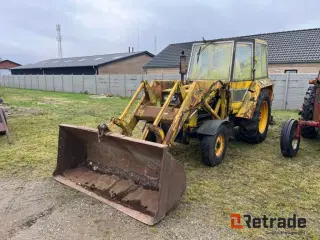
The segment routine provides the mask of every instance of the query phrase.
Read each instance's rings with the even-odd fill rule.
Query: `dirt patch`
[[[27,219],[24,220],[20,227],[21,228],[26,228],[30,227],[36,223],[38,219],[46,216],[51,214],[53,212],[54,208],[55,207],[50,207],[50,208],[44,211],[39,213],[40,214],[35,214],[31,216],[28,216]]]
[[[0,239],[108,239],[207,239],[222,239],[217,233],[213,225],[209,224],[198,216],[193,214],[186,214],[183,219],[175,213],[186,212],[182,209],[188,209],[187,205],[181,204],[168,215],[165,219],[155,226],[151,227],[141,223],[122,213],[90,197],[61,184],[55,181],[51,178],[40,180],[25,181],[14,179],[0,179],[0,184],[6,194],[0,195],[0,216],[1,220]],[[198,209],[203,209],[200,205]],[[126,231],[123,230],[125,226]]]
[[[31,97],[20,95],[14,95],[10,96],[10,98],[11,102],[12,100],[22,102],[32,101],[33,98],[30,96]],[[3,99],[6,104],[8,102],[7,99]]]
[[[100,99],[106,98],[110,98],[119,99],[119,96],[117,96],[110,94],[103,94],[99,95],[89,95],[89,98]]]
[[[37,103],[40,105],[55,104],[63,104],[70,103],[71,101],[66,99],[60,98],[53,98],[43,97],[40,102]]]
[[[11,238],[19,232],[22,231],[26,230],[28,228],[32,227],[37,221],[37,220],[41,218],[49,215],[53,213],[54,207],[51,207],[39,213],[34,214],[30,216],[28,216],[24,219],[20,221],[8,232],[9,238]]]
[[[11,106],[5,105],[7,106],[1,106],[4,110],[7,116],[17,116],[34,115],[44,115],[45,113],[45,112],[39,109],[26,107],[17,107]]]

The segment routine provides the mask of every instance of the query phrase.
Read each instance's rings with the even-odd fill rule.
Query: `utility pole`
[[[62,46],[61,42],[62,40],[61,33],[61,29],[60,24],[58,24],[56,25],[57,35],[58,51],[58,57],[61,58],[62,58]]]
[[[139,46],[140,42],[139,44],[140,39],[139,32],[139,27],[138,29],[138,44],[137,49],[139,52]]]

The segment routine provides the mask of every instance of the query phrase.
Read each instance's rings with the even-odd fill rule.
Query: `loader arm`
[[[223,119],[226,115],[226,100],[224,100],[226,92],[223,88],[223,82],[209,82],[203,81],[195,81],[188,85],[182,85],[180,81],[175,81],[154,81],[151,86],[146,81],[142,81],[140,85],[122,114],[119,118],[112,118],[111,123],[116,125],[122,129],[122,134],[128,136],[132,136],[132,132],[139,120],[143,120],[147,122],[142,134],[142,140],[146,140],[150,132],[155,135],[157,144],[171,145],[183,127],[188,127],[188,119],[196,113],[199,108],[203,108],[210,114],[213,119]],[[128,121],[126,119],[136,99],[143,90],[144,94],[138,103]],[[210,103],[217,94],[222,95],[222,100],[218,101],[214,108],[211,107]],[[175,105],[171,103],[172,97],[176,94],[181,101]],[[159,124],[164,122],[168,127],[166,134]],[[168,94],[162,106],[158,106],[160,101],[164,99],[164,92]],[[198,123],[194,120],[191,126],[195,127]],[[220,109],[220,115],[218,113]]]
[[[173,142],[179,131],[180,131],[188,117],[192,114],[191,109],[201,102],[201,97],[203,93],[202,92],[198,83],[197,82],[193,82],[190,87],[185,98],[184,99],[182,104],[168,131],[168,132],[163,142],[163,144],[169,145]],[[193,110],[196,111],[196,109]]]
[[[114,124],[121,128],[122,130],[121,134],[128,136],[132,136],[132,132],[139,120],[135,117],[135,115],[139,109],[140,105],[156,105],[158,100],[158,96],[154,94],[149,83],[146,81],[142,81],[138,87],[136,91],[132,97],[129,103],[124,110],[119,118],[112,118],[110,124],[110,130]],[[130,117],[128,122],[126,122],[126,118],[138,97],[142,92],[143,91],[144,93],[142,97],[139,101],[133,112],[133,113]]]

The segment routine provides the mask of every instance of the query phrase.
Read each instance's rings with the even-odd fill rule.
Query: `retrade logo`
[[[296,214],[293,214],[293,216],[288,218],[280,217],[268,217],[264,214],[263,217],[252,217],[252,216],[248,214],[241,216],[241,214],[237,214],[231,213],[230,216],[231,224],[231,228],[236,229],[243,229],[244,227],[251,228],[265,228],[292,229],[302,229],[307,227],[307,222],[306,218],[298,218]],[[242,218],[244,223],[243,225],[242,223]]]
[[[230,214],[231,222],[231,228],[236,229],[242,229],[243,227],[243,225],[241,225],[241,215],[239,214]]]

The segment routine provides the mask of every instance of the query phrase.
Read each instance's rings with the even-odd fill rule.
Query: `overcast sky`
[[[67,57],[124,52],[128,51],[128,46],[132,46],[138,51],[138,28],[140,33],[139,50],[147,50],[153,53],[155,49],[154,36],[157,36],[157,49],[158,53],[170,43],[199,40],[203,37],[210,39],[268,32],[320,27],[320,0],[225,0],[136,0],[90,0],[0,0],[0,57],[25,64],[57,57],[56,24],[60,22],[62,30],[62,37],[63,57]]]

